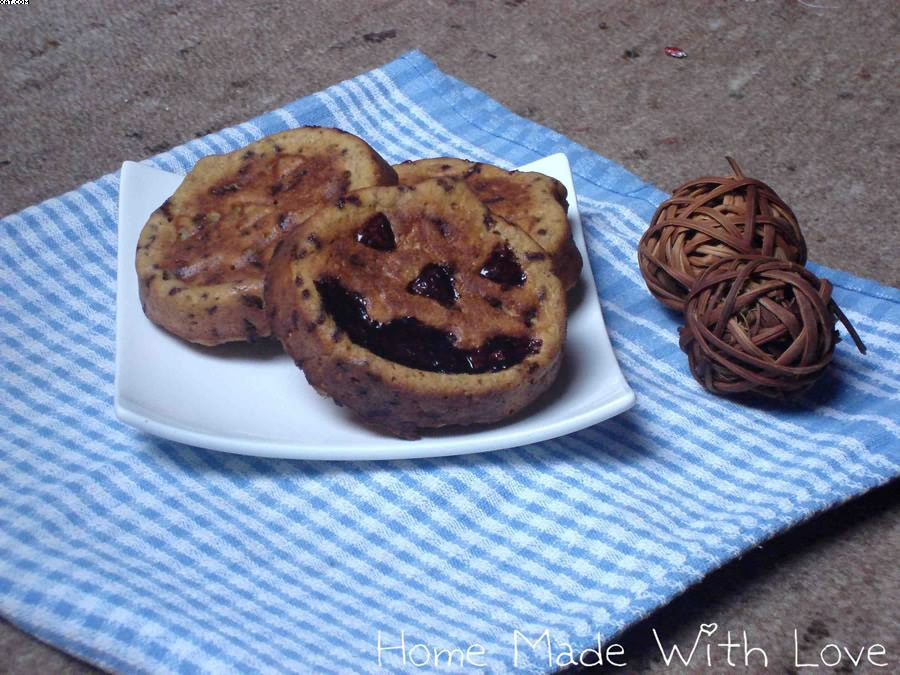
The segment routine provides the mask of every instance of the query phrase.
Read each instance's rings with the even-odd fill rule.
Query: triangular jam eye
[[[526,280],[525,272],[508,245],[497,245],[485,261],[479,273],[483,277],[500,284],[504,287],[523,286]]]
[[[380,212],[370,217],[363,225],[356,234],[356,240],[365,245],[378,250],[394,250],[396,246],[395,236],[390,222],[384,214]]]
[[[407,287],[408,292],[433,299],[445,307],[451,307],[459,297],[454,284],[452,267],[446,264],[430,263],[423,268],[418,277],[409,283]]]

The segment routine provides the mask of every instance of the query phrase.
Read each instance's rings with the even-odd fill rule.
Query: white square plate
[[[586,251],[570,168],[565,154],[555,154],[520,168],[556,177],[569,191],[569,219],[585,264],[579,284],[570,294],[572,304],[562,370],[554,386],[521,414],[496,425],[427,432],[420,440],[406,441],[379,434],[356,422],[351,413],[318,395],[307,383],[302,374],[275,343],[233,344],[212,348],[193,345],[162,330],[146,318],[140,306],[134,260],[138,235],[153,210],[175,191],[183,177],[133,162],[124,162],[120,178],[115,391],[115,410],[120,421],[163,438],[205,448],[250,455],[303,459],[357,460],[431,457],[489,451],[542,441],[585,428],[622,412],[633,405],[634,395],[621,373],[607,335]]]

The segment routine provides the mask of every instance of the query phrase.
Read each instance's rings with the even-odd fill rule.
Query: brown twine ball
[[[726,158],[735,174],[728,177],[702,177],[678,187],[671,198],[660,204],[638,246],[638,258],[641,272],[651,293],[668,307],[681,311],[694,282],[709,267],[721,259],[738,255],[764,255],[805,265],[807,248],[796,218],[791,210],[768,185],[758,180],[745,177],[734,159]]]
[[[805,390],[820,376],[831,361],[835,345],[840,339],[835,328],[837,318],[842,322],[860,351],[865,354],[865,348],[857,333],[831,297],[832,285],[798,264],[765,256],[744,256],[720,260],[712,264],[696,282],[684,305],[684,325],[679,331],[681,349],[687,353],[692,374],[707,390],[717,394],[752,392],[775,398]]]

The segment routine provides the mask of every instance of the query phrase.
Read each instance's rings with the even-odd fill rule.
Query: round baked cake
[[[442,178],[413,185],[359,190],[317,213],[283,240],[268,266],[265,297],[272,329],[315,389],[354,411],[370,426],[411,439],[423,428],[494,422],[520,411],[551,385],[559,370],[566,329],[566,295],[545,251],[525,232],[491,213],[462,181]]]
[[[468,186],[491,211],[523,229],[551,255],[554,270],[566,289],[573,287],[579,278],[583,262],[580,254],[574,243],[567,215],[567,189],[558,180],[537,172],[507,171],[493,165],[452,158],[440,157],[405,162],[394,166],[401,184],[412,185],[431,178],[442,177],[462,178]]]
[[[189,341],[207,345],[256,339],[271,334],[264,310],[263,287],[264,269],[277,242],[323,205],[334,202],[352,190],[368,186],[397,184],[396,173],[369,145],[354,135],[336,129],[305,127],[275,134],[234,152],[200,159],[173,195],[154,211],[140,235],[136,256],[141,302],[146,316],[165,329]]]

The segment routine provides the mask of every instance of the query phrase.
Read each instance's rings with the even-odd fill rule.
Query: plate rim
[[[114,412],[120,421],[139,430],[164,439],[210,450],[252,456],[304,460],[351,461],[409,459],[450,456],[496,451],[549,440],[573,433],[625,412],[635,404],[636,396],[623,374],[607,330],[589,260],[586,254],[581,277],[586,297],[593,293],[602,328],[599,332],[612,356],[613,372],[608,383],[610,391],[606,397],[586,410],[535,428],[510,426],[508,432],[482,439],[475,434],[454,434],[441,439],[430,436],[411,441],[397,439],[397,444],[378,446],[366,450],[357,442],[320,443],[305,445],[292,441],[231,434],[217,434],[189,428],[180,423],[169,423],[124,396],[120,384],[124,314],[121,284],[117,275],[128,274],[133,266],[123,248],[124,230],[122,220],[130,190],[122,189],[134,179],[135,170],[149,170],[183,180],[184,176],[140,162],[124,161],[121,169],[118,205],[117,240],[116,353],[114,373]],[[533,165],[549,161],[562,161],[570,183],[575,185],[566,153],[557,152],[520,166],[519,170],[527,171]],[[570,201],[578,226],[574,234],[579,250],[586,253],[586,242],[576,198]]]

